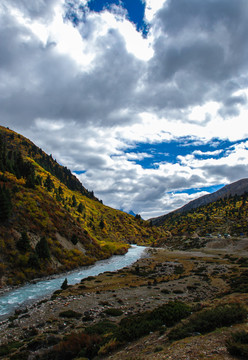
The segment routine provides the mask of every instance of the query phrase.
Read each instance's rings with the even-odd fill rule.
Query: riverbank
[[[64,276],[65,277],[72,273],[73,273],[79,269],[86,269],[94,266],[98,263],[102,261],[108,260],[114,256],[124,256],[129,250],[132,246],[137,246],[135,245],[125,244],[126,247],[122,247],[118,249],[115,253],[107,258],[104,258],[91,263],[88,265],[82,266],[78,266],[72,269],[68,270],[58,271],[46,276],[37,277],[27,281],[21,283],[17,285],[2,285],[3,282],[1,278],[0,281],[0,297],[6,293],[14,290],[19,289],[24,286],[31,284],[34,284],[41,281],[47,281],[52,279],[59,278]]]
[[[7,293],[0,298],[0,320],[4,317],[8,316],[18,308],[26,306],[38,300],[43,299],[52,294],[55,290],[59,290],[66,277],[69,284],[73,285],[79,282],[84,278],[91,276],[95,276],[106,271],[114,271],[130,265],[142,256],[146,249],[145,247],[133,245],[125,255],[115,255],[108,259],[99,261],[94,265],[86,267],[80,268],[78,270],[69,272],[41,280],[15,289]]]

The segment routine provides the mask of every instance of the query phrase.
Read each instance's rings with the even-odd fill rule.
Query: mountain
[[[153,225],[159,226],[164,224],[165,220],[173,214],[184,213],[200,207],[205,206],[216,201],[220,199],[224,199],[226,197],[245,194],[247,192],[248,194],[248,179],[245,178],[225,186],[217,191],[211,194],[205,195],[201,197],[191,201],[182,207],[168,214],[160,216],[156,218],[150,219]]]
[[[52,274],[82,266],[92,264],[97,260],[107,258],[114,254],[122,254],[126,252],[130,243],[147,244],[155,244],[163,239],[166,235],[166,231],[151,226],[151,224],[141,219],[104,205],[94,195],[93,191],[88,191],[72,173],[69,169],[60,165],[53,159],[52,155],[48,155],[28,139],[5,127],[0,127],[0,274],[0,282],[2,286],[19,284],[37,277]]]
[[[188,211],[175,211],[157,219],[156,225],[161,229],[166,230],[170,235],[166,240],[164,244],[167,246],[183,250],[193,248],[202,247],[213,238],[223,239],[226,238],[236,239],[248,236],[248,193],[245,189],[246,180],[243,180],[225,187],[224,197],[218,196],[216,200],[194,208],[190,207]],[[242,194],[237,196],[237,192]],[[229,197],[225,195],[229,193]]]

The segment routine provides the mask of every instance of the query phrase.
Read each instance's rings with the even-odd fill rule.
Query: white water
[[[34,284],[28,284],[7,293],[0,297],[0,317],[10,314],[16,309],[25,303],[43,298],[51,294],[56,290],[60,289],[61,285],[66,277],[68,281],[68,284],[72,285],[80,282],[80,280],[89,276],[94,276],[107,271],[115,271],[132,264],[141,257],[147,247],[133,245],[125,255],[112,256],[112,257],[106,260],[99,261],[94,265],[82,268],[76,270],[62,275],[58,275],[51,279],[41,280]]]

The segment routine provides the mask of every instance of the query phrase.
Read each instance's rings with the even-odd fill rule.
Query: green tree
[[[49,248],[48,243],[45,237],[42,237],[38,243],[37,244],[35,249],[37,254],[38,258],[47,259],[51,258],[50,257],[50,252]]]
[[[44,183],[44,185],[50,193],[50,190],[51,192],[54,187],[54,184],[51,178],[50,174],[49,174],[46,179]]]
[[[73,233],[71,240],[71,241],[75,246],[78,242],[78,239],[76,235],[74,234]]]
[[[65,279],[61,286],[61,289],[64,290],[68,288],[68,282],[66,277]]]
[[[2,187],[0,187],[0,222],[2,222],[8,220],[11,214],[12,206],[11,198],[10,193],[8,189],[6,189],[5,185]]]
[[[104,219],[101,219],[99,225],[102,230],[105,226],[105,224],[103,220]]]
[[[136,214],[135,217],[136,220],[141,220],[141,215],[140,214]]]
[[[39,175],[37,175],[35,179],[36,186],[37,185],[41,185],[42,187],[42,177]]]
[[[77,202],[74,194],[72,197],[72,207],[76,207],[77,206]]]
[[[85,208],[83,204],[81,203],[79,203],[77,210],[80,214],[81,213],[83,212]]]
[[[32,268],[39,268],[40,266],[39,259],[37,255],[37,253],[31,253],[29,257],[28,263],[28,267],[29,266]]]
[[[21,237],[17,242],[16,245],[17,249],[22,252],[26,252],[30,250],[31,249],[30,242],[29,238],[26,232],[24,232],[26,231],[22,232]]]
[[[26,179],[26,184],[25,182],[26,187],[34,189],[36,184],[36,181],[34,173],[32,173],[28,175]]]

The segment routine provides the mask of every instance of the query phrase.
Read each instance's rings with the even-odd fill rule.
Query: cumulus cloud
[[[154,85],[151,99],[151,106],[155,106],[165,116],[169,109],[179,108],[186,109],[190,106],[201,105],[208,101],[216,101],[221,104],[228,102],[234,92],[240,89],[240,78],[245,74],[247,82],[247,36],[247,26],[248,5],[246,1],[242,0],[234,2],[230,0],[206,1],[189,0],[186,5],[184,0],[168,0],[157,14],[154,20],[154,47],[155,55],[150,61],[148,79]],[[229,102],[228,106],[232,108],[236,105]]]
[[[247,144],[244,139],[248,137],[247,119],[248,73],[247,56],[248,4],[246,0],[166,0],[146,0],[145,18],[150,22],[150,31],[146,39],[127,18],[125,9],[118,8],[110,12],[106,9],[99,13],[88,11],[87,1],[43,0],[15,0],[11,1],[3,0],[0,6],[0,116],[2,124],[22,133],[70,169],[83,172],[79,177],[85,186],[91,190],[108,205],[128,211],[132,210],[147,218],[171,211],[205,192],[197,189],[214,185],[227,183],[248,175]],[[134,151],[139,143],[158,144],[165,142],[177,141],[181,144],[182,138],[186,146],[195,138],[193,151],[186,150],[176,157],[168,152],[164,154],[166,161],[157,160],[155,152],[149,154],[146,150]],[[227,149],[220,149],[218,144],[227,139],[235,143]],[[193,194],[188,194],[186,189],[196,189]],[[145,160],[149,158],[151,165],[146,167]],[[208,143],[209,149],[203,148]]]
[[[3,0],[2,5],[7,7],[16,12],[20,11],[27,17],[33,20],[33,19],[37,19],[40,21],[45,22],[51,20],[51,19],[54,15],[55,9],[55,5],[60,1],[58,0],[31,0],[33,1],[25,0],[12,0],[11,3],[7,0]]]

